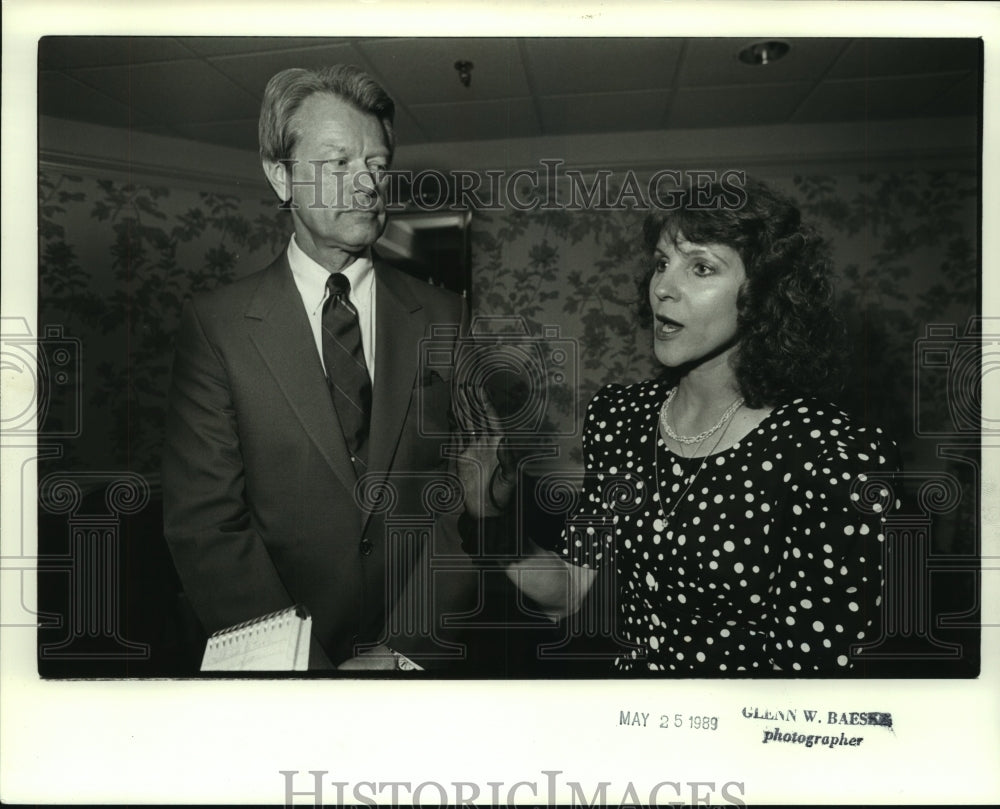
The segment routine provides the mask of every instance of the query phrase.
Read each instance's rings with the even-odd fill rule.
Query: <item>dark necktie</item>
[[[354,457],[355,466],[359,473],[364,471],[367,461],[367,447],[372,397],[371,382],[365,360],[357,311],[349,300],[350,281],[343,273],[332,273],[327,280],[328,297],[324,305],[322,316],[322,333],[323,357],[332,398],[338,415],[348,449]]]

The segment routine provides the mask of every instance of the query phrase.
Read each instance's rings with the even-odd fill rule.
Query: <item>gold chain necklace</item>
[[[680,504],[690,491],[696,479],[708,464],[708,458],[712,457],[721,443],[727,431],[732,418],[743,403],[743,399],[739,398],[736,403],[736,407],[731,407],[725,415],[725,426],[709,453],[702,457],[702,462],[691,476],[689,481],[678,497],[673,500],[670,511],[662,517],[665,526]],[[659,472],[659,457],[658,446],[660,438],[657,434],[654,441],[654,474],[656,486],[656,491],[660,496],[660,510],[663,514],[662,490]],[[718,430],[722,422],[707,434],[709,435]],[[699,450],[706,438],[702,438],[695,452]],[[681,454],[682,459],[690,460]],[[667,403],[671,399],[668,395]],[[661,423],[663,421],[661,409]]]
[[[690,445],[702,442],[721,428],[723,424],[727,422],[744,403],[743,397],[738,397],[726,410],[714,426],[694,436],[681,436],[675,433],[668,420],[668,412],[672,401],[679,387],[674,387],[668,394],[660,410],[659,421],[665,434],[672,439],[680,444]]]

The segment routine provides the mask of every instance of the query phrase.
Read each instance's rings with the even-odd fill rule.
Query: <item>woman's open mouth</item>
[[[655,317],[655,325],[654,332],[657,338],[664,339],[668,338],[680,332],[683,328],[683,324],[665,316],[657,314]]]

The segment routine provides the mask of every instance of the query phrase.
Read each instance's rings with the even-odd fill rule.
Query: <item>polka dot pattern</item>
[[[880,433],[853,425],[836,407],[814,399],[798,399],[779,406],[736,445],[706,458],[684,458],[668,450],[657,432],[657,414],[669,388],[656,380],[628,386],[611,385],[598,392],[588,408],[583,440],[586,471],[580,508],[567,525],[563,554],[572,564],[591,567],[614,564],[617,639],[632,651],[618,656],[614,666],[623,671],[652,670],[691,675],[719,672],[812,671],[836,673],[851,667],[850,647],[872,637],[879,612],[884,514],[864,514],[851,499],[851,484],[858,476],[895,468],[896,448]],[[640,496],[624,502],[608,493],[609,486],[624,484]]]

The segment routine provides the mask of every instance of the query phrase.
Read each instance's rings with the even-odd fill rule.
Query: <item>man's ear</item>
[[[267,180],[278,197],[283,203],[287,203],[291,196],[291,189],[289,167],[285,164],[281,162],[276,162],[264,159],[262,162],[262,167]]]

